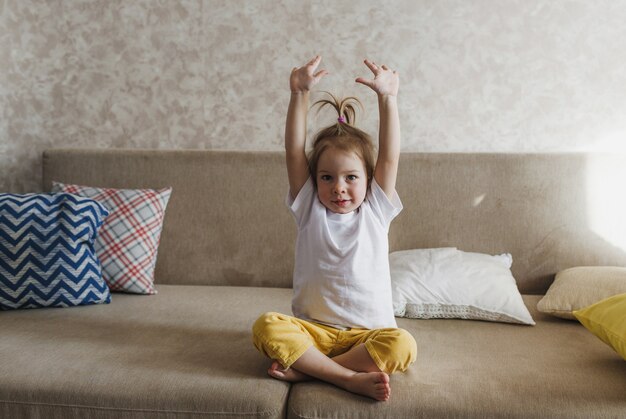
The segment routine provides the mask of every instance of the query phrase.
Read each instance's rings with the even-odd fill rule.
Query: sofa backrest
[[[462,250],[495,254],[512,253],[514,262],[512,270],[522,293],[544,293],[558,270],[581,265],[626,265],[626,202],[623,191],[626,175],[626,154],[482,154],[402,153],[397,189],[405,208],[392,224],[390,235],[390,251],[413,248],[456,247]],[[43,188],[48,191],[53,181],[112,188],[158,188],[171,186],[173,190],[166,212],[155,274],[157,284],[217,285],[291,287],[296,226],[284,202],[288,187],[283,152],[182,150],[55,149],[43,153]]]

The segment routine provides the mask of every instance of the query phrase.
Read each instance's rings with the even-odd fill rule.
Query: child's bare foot
[[[380,401],[385,401],[389,400],[391,392],[389,381],[389,376],[383,372],[372,372],[370,373],[356,373],[345,383],[345,389],[352,392],[370,397]]]
[[[301,372],[291,368],[284,369],[278,361],[274,361],[271,366],[268,370],[268,374],[272,377],[281,380],[291,382],[295,382],[306,381],[311,380],[311,377]]]

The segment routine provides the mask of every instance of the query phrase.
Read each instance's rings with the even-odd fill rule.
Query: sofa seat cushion
[[[24,310],[0,313],[0,417],[126,418],[131,417],[196,418],[217,416],[221,418],[258,417],[285,417],[289,384],[269,378],[266,373],[269,363],[252,345],[251,325],[262,312],[273,310],[290,311],[291,289],[238,287],[159,285],[159,294],[150,296],[115,294],[109,305],[57,309]]]
[[[560,319],[538,312],[535,307],[542,296],[525,295],[523,300],[537,323],[534,327],[486,322],[450,319],[425,320],[409,319],[398,319],[398,326],[407,330],[415,337],[418,347],[417,362],[405,373],[391,375],[391,399],[387,402],[377,402],[320,382],[295,383],[289,395],[288,418],[351,418],[438,418],[461,417],[554,418],[622,417],[626,411],[626,362],[578,323]]]

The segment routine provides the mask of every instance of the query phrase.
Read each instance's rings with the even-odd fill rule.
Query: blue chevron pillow
[[[0,193],[0,310],[46,307],[63,307],[110,302],[110,292],[102,277],[100,263],[94,251],[94,242],[99,228],[108,214],[108,210],[101,204],[93,200],[66,193],[50,194],[25,194],[21,195]]]

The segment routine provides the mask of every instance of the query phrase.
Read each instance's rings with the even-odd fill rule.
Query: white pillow
[[[485,254],[464,252],[454,248],[440,248],[436,249],[419,249],[394,252],[390,254],[390,264],[394,313],[399,317],[427,319],[436,318],[457,318],[527,324],[531,326],[535,324],[522,299],[510,270],[512,259],[511,254],[505,254],[493,256]]]

